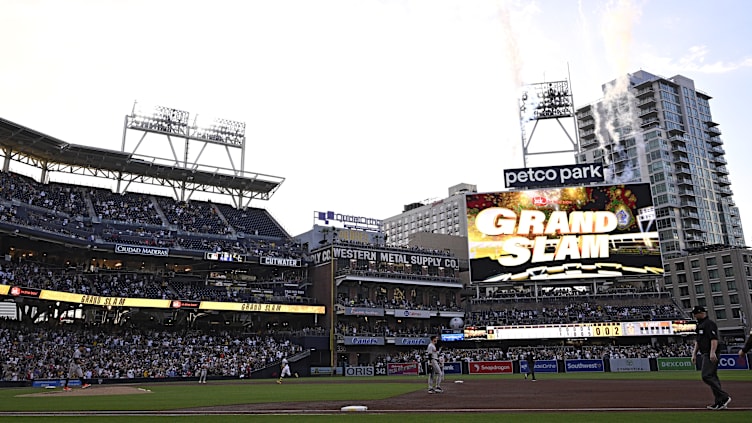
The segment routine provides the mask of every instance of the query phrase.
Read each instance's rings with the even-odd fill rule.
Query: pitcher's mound
[[[42,392],[30,394],[18,395],[20,397],[37,397],[60,396],[91,396],[114,395],[126,395],[147,394],[152,392],[148,389],[131,386],[113,385],[97,385],[84,389],[78,388],[74,388],[70,391],[65,391],[61,388],[51,389],[46,389]]]

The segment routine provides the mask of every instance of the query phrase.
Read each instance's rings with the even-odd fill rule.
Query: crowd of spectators
[[[86,347],[83,366],[86,379],[103,379],[190,377],[196,375],[201,366],[206,365],[210,376],[250,377],[252,371],[273,365],[302,351],[302,347],[287,340],[266,335],[235,333],[224,331],[212,334],[195,332],[188,333],[148,330],[132,327],[126,328],[119,326],[92,328],[68,327],[28,327],[19,322],[10,320],[0,320],[0,357],[2,368],[0,380],[13,381],[60,378],[66,376],[73,350],[80,344]]]
[[[247,254],[262,254],[279,257],[302,257],[302,247],[290,240],[289,236],[265,209],[237,210],[229,206],[198,201],[184,202],[165,197],[133,193],[118,194],[104,189],[53,183],[41,184],[28,177],[8,172],[0,172],[0,222],[69,236],[95,244],[101,242],[188,249],[204,251],[223,251]],[[228,213],[229,220],[221,211]]]
[[[350,298],[343,294],[338,294],[337,299],[339,305],[353,307],[376,308],[390,309],[411,310],[450,311],[460,312],[464,310],[458,305],[453,302],[447,304],[443,304],[439,301],[433,304],[420,303],[416,301],[389,299],[382,297],[371,300],[367,298]]]
[[[561,346],[515,346],[507,349],[501,348],[475,348],[469,349],[453,348],[444,344],[441,351],[447,362],[493,361],[508,360],[523,360],[528,352],[533,352],[537,360],[601,359],[620,358],[643,358],[690,357],[693,350],[693,342],[689,341],[654,345],[605,345]],[[422,348],[376,356],[373,364],[400,363],[422,361],[425,356],[425,349]]]
[[[635,296],[596,295],[583,298],[569,297],[555,301],[534,301],[507,303],[490,303],[473,301],[473,310],[468,316],[466,323],[474,326],[521,324],[556,324],[582,322],[593,322],[648,321],[684,319],[688,318],[668,295],[658,295],[654,293]]]
[[[98,189],[91,189],[89,193],[96,215],[99,220],[107,220],[137,225],[162,225],[163,221],[153,202],[151,197],[147,195],[134,193],[122,194],[115,194],[108,190]]]

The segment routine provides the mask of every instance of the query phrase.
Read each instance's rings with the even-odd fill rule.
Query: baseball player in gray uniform
[[[426,352],[426,357],[428,364],[428,393],[431,394],[444,392],[440,385],[443,371],[439,363],[438,351],[436,345],[438,341],[438,336],[434,335],[430,339]]]
[[[81,345],[74,350],[69,366],[69,370],[67,376],[65,380],[64,391],[69,391],[72,389],[68,386],[70,378],[77,378],[80,380],[82,389],[89,388],[91,385],[85,382],[83,378],[83,372],[81,367],[82,359],[82,355],[85,350],[85,346]]]

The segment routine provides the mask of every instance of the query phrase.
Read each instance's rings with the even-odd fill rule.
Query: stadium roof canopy
[[[0,118],[0,144],[6,161],[15,160],[39,168],[42,172],[41,182],[48,181],[47,172],[64,172],[89,176],[94,176],[127,182],[134,182],[165,186],[188,191],[199,191],[232,196],[237,206],[243,206],[244,200],[259,199],[268,200],[283,182],[284,178],[261,174],[215,167],[199,166],[187,168],[168,161],[146,156],[139,156],[132,153],[91,147],[68,143],[7,120]]]

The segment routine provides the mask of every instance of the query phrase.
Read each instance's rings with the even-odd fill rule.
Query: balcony
[[[636,96],[638,98],[643,98],[647,96],[653,96],[655,92],[652,86],[651,86],[644,88],[637,91]]]
[[[686,140],[683,135],[680,135],[676,134],[670,137],[669,136],[668,141],[672,143],[672,145],[686,145]]]
[[[638,115],[640,118],[644,118],[651,115],[656,115],[657,117],[658,111],[656,108],[651,108],[647,109],[640,109]]]
[[[591,129],[595,127],[595,123],[594,119],[589,119],[582,121],[579,125],[579,129],[584,130]]]
[[[717,156],[710,160],[714,163],[716,164],[716,166],[722,165],[726,165],[727,163],[726,159],[722,156]]]
[[[715,147],[711,147],[711,149],[709,150],[712,155],[715,156],[725,155],[725,151],[722,147],[716,146]]]
[[[681,153],[688,154],[688,149],[683,144],[679,144],[675,146],[673,146],[673,152],[676,153]]]
[[[719,175],[728,175],[729,173],[728,169],[724,166],[717,166],[715,169],[715,173]]]
[[[710,142],[711,146],[719,146],[723,144],[723,142],[721,138],[717,137],[710,137],[709,140],[709,144]]]
[[[689,165],[690,163],[689,159],[686,153],[674,152],[673,158],[676,163],[683,163]]]
[[[730,186],[731,184],[730,180],[726,177],[725,176],[717,179],[717,184],[718,182],[719,186]]]
[[[589,149],[592,147],[597,146],[598,142],[595,138],[596,137],[590,137],[586,139],[581,139],[580,143],[580,147],[583,149]]]
[[[584,131],[580,133],[580,138],[582,139],[595,138],[595,132],[594,130],[590,130],[588,131]]]
[[[684,224],[684,230],[687,232],[702,233],[703,231],[699,224],[691,223],[689,224]]]
[[[709,120],[704,122],[705,124],[708,128],[713,127],[715,127],[719,125],[719,124],[711,120]]]
[[[686,166],[676,166],[675,171],[677,175],[686,175],[691,176],[692,174],[690,167]]]
[[[680,186],[693,186],[693,182],[692,182],[691,178],[678,178],[677,180],[677,184]]]
[[[674,135],[682,135],[682,136],[687,132],[682,129],[674,128],[670,128],[672,129],[668,129],[667,132],[670,137]]]
[[[729,187],[725,186],[724,187],[720,187],[718,191],[722,197],[728,197],[733,195],[733,193]]]
[[[699,221],[699,215],[698,213],[686,210],[682,210],[681,215],[684,220],[693,221]]]
[[[646,127],[650,127],[652,125],[659,125],[660,121],[656,118],[650,118],[648,119],[643,119],[641,123],[641,127],[646,128]]]
[[[680,197],[695,197],[696,195],[693,189],[679,189],[679,193]]]
[[[719,136],[722,134],[719,128],[715,127],[709,127],[704,131],[712,136]]]
[[[697,203],[693,200],[684,200],[684,199],[680,201],[680,207],[685,208],[693,209],[697,209]]]
[[[579,120],[587,118],[592,116],[592,112],[589,107],[588,109],[581,110],[576,113],[576,118]]]
[[[656,99],[653,97],[648,97],[638,103],[638,107],[642,107],[647,106],[651,104],[655,104],[656,103]]]

